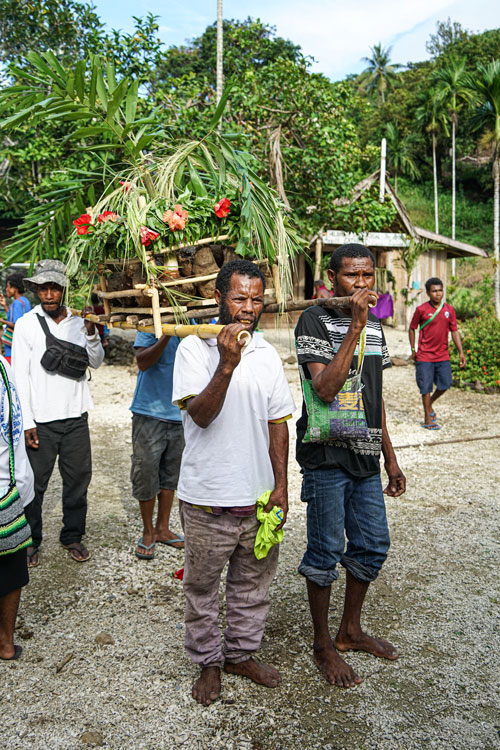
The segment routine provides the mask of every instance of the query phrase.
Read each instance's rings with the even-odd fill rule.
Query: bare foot
[[[360,683],[364,680],[357,675],[354,671],[336,652],[333,646],[327,647],[320,647],[314,646],[314,659],[316,664],[325,677],[327,681],[333,685],[346,688],[353,687]]]
[[[221,687],[220,667],[213,666],[202,668],[200,676],[193,686],[192,693],[193,698],[199,703],[204,706],[208,706],[220,697]]]
[[[247,677],[256,683],[269,687],[275,687],[279,684],[281,677],[278,671],[271,666],[260,662],[251,657],[244,662],[234,663],[226,661],[224,665],[225,672],[239,675]]]
[[[182,537],[168,529],[155,528],[155,540],[159,543],[167,545],[177,549],[184,549],[184,541],[182,541]],[[175,542],[172,540],[176,540]]]
[[[347,634],[339,632],[334,640],[334,644],[338,651],[344,652],[350,650],[367,652],[381,658],[392,660],[396,660],[399,655],[397,650],[394,645],[387,641],[372,637],[361,631],[357,635],[349,637]]]
[[[0,647],[0,659],[5,660],[16,660],[20,657],[22,650],[22,646],[10,644],[5,646]]]

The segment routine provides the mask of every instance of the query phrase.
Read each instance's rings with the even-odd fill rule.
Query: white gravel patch
[[[385,401],[393,444],[420,443],[423,447],[400,450],[399,459],[408,481],[407,495],[387,501],[392,540],[390,555],[377,582],[370,589],[364,609],[365,628],[396,643],[402,655],[396,663],[383,662],[365,654],[347,654],[347,659],[366,679],[359,687],[346,691],[329,686],[311,661],[311,628],[304,581],[296,572],[305,546],[305,509],[299,498],[301,478],[290,448],[290,515],[285,530],[278,573],[272,587],[272,606],[260,657],[279,667],[283,683],[273,691],[224,674],[222,700],[206,709],[196,704],[189,693],[197,672],[183,650],[183,586],[171,576],[182,564],[182,553],[158,544],[154,562],[138,561],[132,554],[141,529],[137,504],[130,495],[130,403],[135,383],[134,368],[102,366],[91,382],[96,408],[91,417],[94,475],[90,490],[87,543],[94,556],[82,566],[72,562],[58,543],[61,513],[59,475],[55,474],[45,498],[45,533],[40,567],[31,572],[31,583],[23,592],[16,640],[25,648],[21,660],[1,665],[2,747],[64,750],[88,746],[156,750],[160,748],[255,750],[285,749],[364,750],[492,750],[500,747],[499,514],[500,451],[496,440],[424,447],[435,440],[500,433],[500,396],[452,391],[437,403],[442,432],[429,434],[420,427],[421,407],[412,367],[395,367],[385,373]],[[331,625],[333,634],[343,606],[343,572],[332,590]],[[407,356],[408,348],[404,332],[385,329],[392,355]],[[267,334],[285,359],[293,352],[293,335],[274,331]],[[299,405],[300,393],[296,365],[284,364]],[[176,511],[171,527],[181,530]]]

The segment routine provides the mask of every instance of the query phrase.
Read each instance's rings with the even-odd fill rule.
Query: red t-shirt
[[[449,332],[457,330],[456,314],[452,306],[445,303],[440,311],[431,322],[426,325],[418,335],[418,342],[417,361],[436,362],[449,360],[448,341]],[[415,330],[435,314],[436,308],[432,306],[429,301],[416,308],[410,324],[410,329]]]

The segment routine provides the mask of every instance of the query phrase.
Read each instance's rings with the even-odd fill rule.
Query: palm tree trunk
[[[494,284],[494,292],[496,317],[500,320],[500,225],[500,218],[499,214],[500,210],[500,155],[497,155],[493,163],[494,193],[494,255],[495,261]]]
[[[455,118],[453,115],[452,120],[452,239],[455,240],[456,224],[456,127]],[[452,275],[456,275],[456,261],[454,257],[452,260]]]
[[[432,135],[433,161],[433,168],[434,190],[434,201],[435,223],[435,231],[437,235],[439,232],[439,217],[438,194],[437,169],[436,150],[436,136],[434,132]]]

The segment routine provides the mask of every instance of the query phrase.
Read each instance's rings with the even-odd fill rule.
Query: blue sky
[[[500,22],[498,0],[383,0],[254,0],[240,1],[224,0],[224,17],[242,19],[251,16],[276,26],[278,34],[301,45],[304,53],[315,57],[314,69],[338,80],[349,73],[359,73],[363,68],[362,57],[368,55],[370,46],[378,42],[386,46],[393,45],[392,61],[402,63],[426,59],[425,42],[435,30],[436,22],[451,19],[474,31],[496,28]],[[175,3],[156,0],[93,0],[100,16],[107,26],[129,31],[133,29],[132,16],[145,16],[149,11],[159,16],[160,36],[167,45],[182,44],[185,40],[198,35],[216,19],[216,0],[187,0]]]

